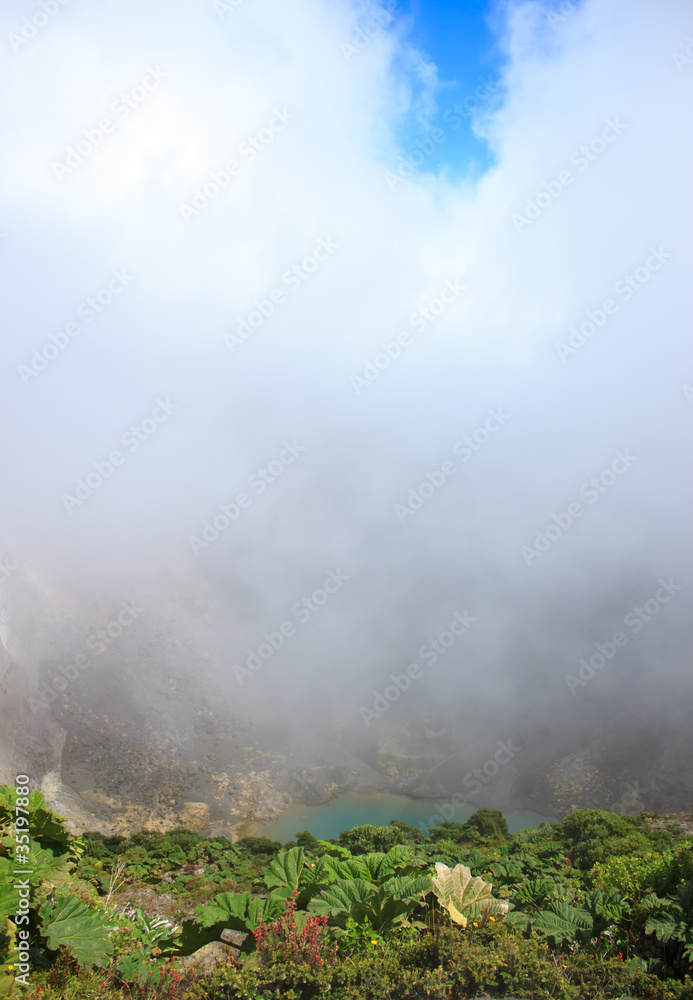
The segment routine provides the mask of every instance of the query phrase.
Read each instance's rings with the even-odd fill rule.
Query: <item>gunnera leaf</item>
[[[465,927],[470,919],[480,916],[484,912],[490,915],[507,913],[509,908],[507,903],[501,901],[492,896],[493,885],[484,881],[481,877],[473,877],[470,869],[459,863],[452,869],[441,863],[436,863],[436,876],[432,880],[433,889],[442,906],[447,909],[454,922]]]
[[[41,907],[42,933],[47,937],[49,949],[56,950],[62,946],[70,950],[82,966],[94,965],[103,968],[115,948],[109,937],[109,928],[101,915],[90,909],[74,896],[67,895],[58,898],[53,906],[49,901]]]

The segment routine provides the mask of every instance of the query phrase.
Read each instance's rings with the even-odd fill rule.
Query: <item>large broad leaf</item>
[[[511,910],[504,918],[506,922],[521,932],[527,929],[530,923],[530,919],[527,914],[519,910]]]
[[[424,858],[416,863],[407,847],[403,845],[397,845],[386,853],[380,852],[370,852],[359,856],[340,859],[327,859],[327,863],[338,879],[354,879],[359,878],[376,885],[381,884],[395,874],[406,875],[414,875],[429,864]]]
[[[66,832],[63,826],[64,818],[49,810],[40,791],[34,791],[29,796],[30,830],[32,837],[41,842],[42,846],[51,845],[58,846],[63,850],[71,850],[78,854],[82,853],[84,849],[84,844],[82,840]]]
[[[334,858],[342,858],[342,859],[351,857],[351,853],[348,849],[341,845],[331,843],[331,842],[323,840],[318,840],[317,844],[317,848],[319,848],[321,856],[328,856]]]
[[[593,935],[600,935],[610,926],[618,922],[622,917],[627,908],[625,900],[613,886],[605,892],[596,890],[588,894],[585,899],[584,908],[591,915],[593,922]]]
[[[533,879],[526,880],[515,890],[513,898],[520,904],[538,909],[546,905],[551,899],[555,897],[557,889],[555,882],[549,879]]]
[[[427,876],[421,876],[413,877],[405,875],[391,878],[383,884],[383,888],[392,893],[393,895],[406,901],[412,899],[418,900],[426,893],[431,891],[431,879]]]
[[[452,869],[441,863],[436,863],[436,876],[431,880],[432,886],[442,906],[446,908],[454,922],[464,927],[469,921],[485,912],[490,915],[508,913],[508,903],[502,902],[492,896],[493,885],[478,877],[473,877],[470,869],[460,863]]]
[[[32,884],[40,884],[47,887],[60,888],[65,887],[71,884],[71,872],[75,864],[68,854],[60,854],[56,856],[50,849],[39,849],[36,843],[31,842],[32,850],[30,856],[30,867],[34,873],[31,877]]]
[[[302,847],[295,847],[276,856],[268,865],[264,879],[265,884],[272,889],[271,895],[287,899],[291,898],[298,888],[298,894],[295,901],[297,911],[304,910],[308,903],[323,887],[339,877],[334,868],[341,863],[331,858],[308,859]]]
[[[406,845],[399,844],[394,846],[386,853],[385,857],[387,866],[394,870],[408,866],[414,859],[411,849]]]
[[[15,945],[16,941],[16,928],[8,919],[0,917],[0,997],[8,996],[12,990],[14,982],[15,970],[9,966],[14,966],[16,959]]]
[[[364,914],[374,929],[387,929],[399,919],[409,915],[421,901],[422,896],[431,889],[430,878],[426,877],[413,878],[406,876],[390,879],[364,900],[355,906],[354,910]]]
[[[217,925],[241,932],[252,933],[264,922],[268,922],[285,910],[285,899],[272,895],[265,899],[258,898],[247,891],[241,894],[228,892],[216,895],[209,904],[196,908],[197,921],[203,928]]]
[[[2,785],[0,788],[0,822],[5,822],[9,817],[13,809],[15,797],[15,789],[8,785]]]
[[[593,922],[591,914],[586,910],[576,908],[565,902],[556,901],[546,910],[534,915],[531,919],[531,927],[546,936],[556,945],[560,945],[563,941],[588,940],[592,936]]]
[[[28,819],[28,828],[22,827],[23,831],[27,829],[32,838],[41,842],[42,847],[51,846],[56,849],[55,853],[63,853],[67,851],[77,854],[83,853],[84,841],[68,833],[63,826],[64,818],[48,809],[41,792],[37,790],[30,793],[28,797],[28,807],[16,809],[16,790],[9,786],[3,786],[0,790],[0,828],[8,829],[15,819],[15,815]]]
[[[684,946],[684,954],[689,959],[693,958],[693,879],[678,886],[675,896],[671,895],[661,898],[652,893],[642,901],[641,906],[652,913],[645,925],[646,933],[655,935],[663,944],[673,940],[679,942]]]
[[[390,927],[399,919],[407,915],[416,905],[417,900],[403,900],[396,897],[382,885],[364,901],[355,908],[359,914],[363,914],[374,930],[384,930]]]
[[[689,918],[693,917],[693,880],[690,880],[685,883],[678,886],[677,891],[677,900],[682,910]]]
[[[306,887],[313,883],[317,883],[321,885],[327,885],[339,878],[339,866],[342,862],[330,856],[322,856],[307,861],[302,872],[302,887]]]
[[[657,910],[661,909],[669,904],[667,900],[659,898],[656,893],[652,892],[642,899],[639,904],[641,909],[648,910],[652,909]]]
[[[358,860],[362,861],[368,869],[372,881],[380,882],[396,873],[402,875],[411,875],[421,871],[421,865],[416,863],[409,849],[404,845],[397,845],[384,854],[377,851],[360,856]],[[427,860],[424,867],[428,867]]]
[[[605,891],[596,890],[590,893],[586,897],[586,908],[597,913],[613,908],[617,908],[621,906],[624,900],[616,888],[612,887]]]
[[[394,868],[387,863],[387,857],[385,853],[379,852],[370,852],[360,856],[359,859],[365,867],[368,873],[368,877],[372,882],[376,883],[393,873]]]
[[[490,872],[497,878],[502,878],[507,881],[517,880],[524,876],[522,865],[513,860],[508,861],[492,863],[489,867]]]
[[[19,889],[14,887],[14,882],[22,877],[13,875],[13,865],[7,858],[0,858],[0,927],[4,926],[5,918],[16,915],[16,911],[19,903]]]
[[[334,917],[340,914],[351,915],[360,922],[364,921],[363,910],[358,906],[373,893],[373,885],[362,879],[337,880],[322,890],[319,895],[310,902],[309,909],[312,913]]]
[[[369,922],[375,930],[391,926],[395,921],[409,914],[417,906],[425,892],[430,891],[431,886],[429,877],[414,878],[404,876],[391,878],[379,886],[359,878],[338,880],[323,889],[309,905],[310,912],[328,916],[332,924],[343,926],[349,916],[359,923]]]
[[[359,878],[367,882],[371,881],[370,870],[360,857],[349,857],[340,858],[329,856],[322,856],[316,864],[319,868],[319,878],[325,884],[330,884],[338,880],[349,880]]]
[[[172,936],[170,950],[179,956],[188,956],[206,944],[219,940],[225,928],[247,934],[241,949],[245,954],[253,951],[255,947],[253,932],[257,930],[263,922],[269,922],[285,910],[285,897],[272,895],[264,899],[253,896],[250,892],[238,893],[227,893],[218,894],[208,905],[201,905],[196,908],[196,920],[184,921],[180,930]]]
[[[489,856],[483,851],[476,848],[472,848],[467,855],[466,859],[469,863],[470,868],[487,868],[489,863]]]
[[[306,863],[306,855],[303,847],[294,847],[287,851],[282,851],[268,864],[264,880],[266,886],[285,888],[292,892],[298,888],[303,868]]]
[[[415,855],[407,845],[395,845],[386,853],[383,865],[383,870],[401,875],[415,875],[425,869],[429,868],[430,861],[423,857]]]
[[[49,949],[56,950],[62,946],[70,950],[82,966],[94,965],[104,967],[114,948],[109,936],[109,928],[101,915],[91,910],[74,896],[67,895],[59,897],[53,906],[49,901],[41,907],[42,933],[48,940]]]
[[[646,934],[654,934],[661,942],[666,943],[676,934],[678,923],[673,913],[668,912],[656,916],[650,917],[647,921],[645,927]]]
[[[538,845],[542,854],[565,854],[565,849],[562,843],[556,840],[548,840]]]
[[[19,866],[6,858],[0,857],[0,926],[5,917],[15,917],[19,902],[19,891],[15,884],[19,881],[29,883],[34,891],[31,905],[36,906],[36,886],[43,887],[38,892],[38,899],[44,899],[50,889],[67,887],[72,883],[71,872],[72,864],[69,855],[54,856],[50,850],[41,850],[36,842],[30,841],[31,850],[26,867],[27,875],[15,874],[15,869],[19,870]]]
[[[57,846],[55,850],[48,848],[42,848],[37,840],[29,840],[29,852],[20,856],[26,859],[25,863],[18,861],[12,862],[8,858],[0,857],[0,883],[4,883],[8,876],[12,881],[23,876],[13,874],[15,870],[26,870],[26,877],[33,886],[43,885],[49,887],[59,888],[69,885],[71,881],[71,872],[75,863],[69,853],[62,853]]]
[[[326,859],[320,858],[310,862],[306,862],[302,870],[298,896],[295,899],[296,912],[305,910],[310,900],[326,886],[335,881],[338,877],[334,872],[329,864],[333,859]],[[271,895],[289,895],[289,890],[272,889]]]
[[[226,928],[222,923],[214,924],[208,927],[204,926],[193,920],[186,920],[171,942],[161,948],[162,954],[174,955],[178,957],[185,957],[191,955],[200,948],[209,943],[220,940],[221,932]]]
[[[337,859],[328,859],[327,863],[330,869],[335,872],[336,878],[340,880],[361,879],[367,882],[373,881],[371,871],[365,861],[365,856],[359,856],[341,860]]]

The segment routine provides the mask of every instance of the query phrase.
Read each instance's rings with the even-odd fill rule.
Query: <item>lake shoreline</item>
[[[344,830],[365,824],[386,825],[393,819],[403,821],[427,834],[431,826],[448,819],[463,823],[479,808],[499,808],[498,804],[464,802],[456,807],[450,799],[411,796],[406,793],[369,789],[341,793],[327,803],[309,806],[298,804],[291,804],[277,820],[267,823],[239,824],[238,831],[239,836],[262,836],[281,842],[294,839],[299,831],[307,830],[319,839],[334,839]],[[513,833],[525,826],[537,826],[542,822],[557,822],[558,817],[530,809],[519,809],[509,803],[501,809]]]

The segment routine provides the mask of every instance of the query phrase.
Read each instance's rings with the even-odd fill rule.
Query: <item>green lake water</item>
[[[446,800],[417,800],[404,796],[382,793],[362,793],[351,792],[341,795],[329,805],[310,806],[296,805],[290,807],[280,819],[263,827],[261,835],[283,843],[295,839],[297,832],[308,830],[319,839],[334,839],[343,831],[362,824],[387,825],[391,819],[397,819],[428,832],[429,825],[434,825],[444,818],[449,818],[456,822],[465,822],[478,807],[469,805],[456,808]],[[527,827],[536,827],[542,822],[554,822],[557,818],[532,812],[507,812],[503,813],[512,833]],[[447,808],[442,814],[437,810],[447,804]]]

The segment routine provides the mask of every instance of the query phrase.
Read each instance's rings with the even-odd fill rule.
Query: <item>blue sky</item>
[[[408,41],[436,66],[438,86],[435,95],[435,110],[427,119],[428,127],[424,127],[415,112],[407,117],[398,135],[404,152],[410,151],[435,128],[445,132],[445,140],[436,144],[421,166],[424,171],[444,171],[449,179],[477,177],[494,161],[487,143],[475,135],[472,125],[474,115],[488,111],[500,98],[499,78],[504,60],[493,28],[492,7],[486,0],[440,0],[434,3],[427,0],[411,0],[406,15],[402,4],[402,16],[406,16],[409,26]],[[454,109],[455,104],[462,108],[462,113]]]

